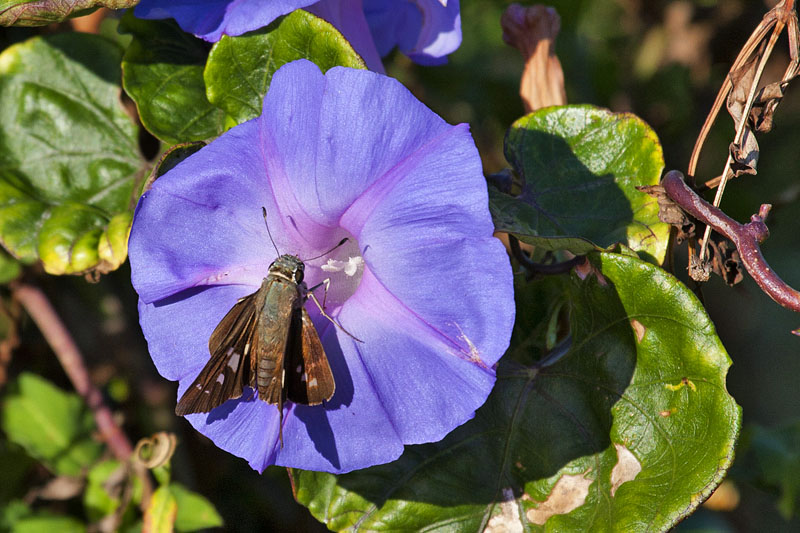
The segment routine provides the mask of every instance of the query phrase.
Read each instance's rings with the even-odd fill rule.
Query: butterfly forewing
[[[243,393],[243,386],[251,384],[253,374],[250,359],[250,341],[257,327],[260,290],[238,301],[216,327],[209,340],[209,348],[211,358],[194,381],[181,398],[176,407],[176,414],[181,415],[209,412],[229,399],[241,397]]]
[[[298,404],[317,405],[331,398],[335,390],[335,382],[323,347],[315,327],[306,309],[302,307],[293,314],[290,342],[287,352],[287,367],[286,386],[288,399]]]

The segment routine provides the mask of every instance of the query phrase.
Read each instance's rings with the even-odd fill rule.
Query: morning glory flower
[[[461,42],[459,0],[362,0],[336,0],[142,0],[135,8],[136,17],[148,19],[174,18],[183,30],[211,42],[216,42],[224,35],[236,36],[265,26],[277,18],[294,10],[303,8],[329,21],[350,41],[354,48],[364,59],[370,69],[383,72],[383,67],[380,59],[396,47],[416,62],[425,65],[436,65],[446,62],[446,56],[457,49]]]
[[[129,244],[133,284],[139,295],[140,322],[153,360],[162,377],[178,381],[181,397],[209,359],[208,337],[237,300],[257,290],[277,254],[294,254],[305,260],[305,280],[309,288],[329,278],[326,311],[361,343],[324,318],[310,299],[306,304],[330,362],[336,386],[333,397],[318,407],[284,403],[282,447],[279,441],[278,407],[258,399],[252,390],[204,414],[186,415],[190,423],[219,447],[245,459],[259,472],[271,464],[332,472],[345,472],[396,459],[407,444],[437,441],[470,418],[485,401],[495,382],[495,364],[507,348],[514,319],[512,273],[505,249],[493,233],[481,163],[467,125],[449,125],[412,96],[398,81],[373,72],[336,67],[323,75],[313,63],[298,60],[277,70],[264,101],[262,116],[236,126],[159,178],[138,202]],[[277,250],[272,246],[262,214],[263,205]],[[345,236],[350,241],[326,255]]]

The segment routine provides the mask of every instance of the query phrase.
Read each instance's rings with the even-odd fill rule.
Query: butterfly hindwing
[[[290,345],[287,351],[287,382],[286,386],[288,399],[298,404],[311,405],[318,405],[332,397],[335,390],[335,384],[328,360],[316,329],[308,313],[304,307],[299,307],[293,316],[290,341]]]
[[[239,300],[216,327],[209,340],[210,358],[197,377],[183,395],[176,406],[175,412],[179,415],[208,412],[230,399],[241,397],[245,386],[251,385],[252,375],[250,359],[252,346],[250,340],[254,335],[257,326],[259,293],[256,292]]]

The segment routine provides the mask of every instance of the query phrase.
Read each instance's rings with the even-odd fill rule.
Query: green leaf
[[[142,123],[154,136],[169,144],[213,138],[224,132],[225,113],[211,104],[206,97],[206,90],[202,75],[210,45],[182,31],[173,20],[150,20],[136,19],[130,11],[125,16],[120,25],[120,31],[132,34],[133,39],[124,56],[122,64],[124,89],[136,103]]]
[[[224,523],[221,517],[211,502],[201,495],[193,492],[178,483],[171,483],[170,489],[176,500],[177,504],[177,513],[175,521],[175,529],[180,532],[187,532],[216,527],[222,527]]]
[[[87,476],[87,485],[83,497],[84,506],[87,512],[87,516],[90,522],[98,522],[104,517],[113,514],[121,504],[121,500],[115,489],[119,487],[119,483],[122,472],[120,470],[122,466],[118,460],[106,460],[98,463],[92,467]]]
[[[631,532],[667,530],[688,514],[715,488],[729,467],[740,422],[739,409],[724,387],[730,360],[700,302],[680,282],[661,269],[632,256],[610,253],[591,253],[594,272],[584,269],[585,280],[573,272],[565,288],[570,304],[571,347],[559,358],[546,358],[529,368],[505,357],[498,371],[498,384],[475,418],[438,443],[406,447],[405,453],[397,462],[339,476],[314,472],[294,471],[297,499],[332,530],[387,531],[509,531]]]
[[[177,511],[177,501],[175,496],[168,485],[162,485],[153,494],[144,515],[143,533],[168,533],[172,531],[175,523]]]
[[[626,113],[618,114],[588,105],[543,108],[516,121],[506,133],[505,156],[525,182],[522,193],[515,197],[491,190],[490,206],[497,230],[512,233],[525,242],[550,250],[566,249],[579,255],[594,249],[605,249],[619,241],[660,264],[665,256],[669,227],[658,220],[658,206],[654,199],[637,190],[636,186],[657,184],[664,165],[661,147],[654,131],[638,117]]]
[[[302,10],[298,10],[263,29],[237,37],[224,36],[214,46],[210,52],[204,75],[209,101],[227,112],[238,124],[260,115],[263,100],[275,71],[285,64],[298,59],[307,59],[317,64],[323,72],[335,66],[342,66],[365,69],[366,65],[344,37],[328,22]]]
[[[17,278],[21,272],[21,264],[4,250],[0,248],[0,284],[5,284]]]
[[[35,463],[20,447],[12,444],[5,440],[0,440],[0,472],[2,472],[2,483],[0,483],[0,508],[4,507],[6,503],[11,501],[15,497],[22,497],[25,493],[25,485],[29,477],[29,472]],[[4,529],[0,520],[0,532]]]
[[[120,104],[120,48],[105,39],[89,34],[74,33],[37,37],[10,47],[0,54],[0,163],[0,238],[4,247],[24,263],[42,259],[46,271],[53,274],[70,274],[93,270],[107,272],[118,267],[126,257],[129,214],[134,202],[135,183],[141,176],[144,163],[139,154],[137,129]],[[122,226],[109,227],[115,216],[121,216]],[[100,249],[111,240],[114,249]]]
[[[123,9],[135,5],[140,0],[71,0],[66,2],[62,0],[0,0],[0,26],[39,26],[61,21],[69,17],[85,14],[99,7],[106,7],[112,9]]]
[[[4,505],[0,506],[0,531],[11,531],[15,523],[16,523],[23,518],[32,514],[31,510],[27,504],[20,500],[13,500]]]
[[[780,427],[769,428],[753,425],[747,428],[743,444],[738,452],[737,461],[732,474],[733,479],[743,481],[777,494],[777,507],[784,519],[789,520],[795,515],[800,498],[800,421],[795,421]]]
[[[64,533],[84,533],[87,527],[79,521],[73,518],[65,516],[59,516],[43,513],[35,515],[23,518],[14,523],[13,533],[51,533],[55,532]]]
[[[77,476],[97,459],[102,451],[102,446],[91,438],[95,426],[92,416],[78,395],[65,392],[34,374],[22,373],[17,382],[17,391],[6,396],[2,412],[2,428],[9,440],[23,447],[31,456],[45,464],[50,470],[59,475]]]

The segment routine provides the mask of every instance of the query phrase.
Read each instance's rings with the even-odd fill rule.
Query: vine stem
[[[75,389],[91,409],[101,437],[116,458],[122,462],[127,462],[132,454],[133,447],[125,434],[114,420],[111,410],[103,401],[102,394],[92,383],[81,353],[70,334],[45,295],[39,288],[27,283],[19,282],[12,285],[13,297],[20,303],[36,324],[52,349]]]
[[[717,207],[705,201],[686,184],[682,172],[672,170],[663,177],[661,183],[668,196],[686,212],[712,229],[730,240],[736,245],[742,262],[750,275],[763,291],[777,303],[793,311],[800,312],[800,292],[787,284],[768,265],[760,249],[760,244],[769,236],[769,231],[764,221],[771,207],[768,203],[761,206],[758,214],[752,215],[750,223],[741,224],[732,219]],[[800,327],[792,333],[800,336]]]

